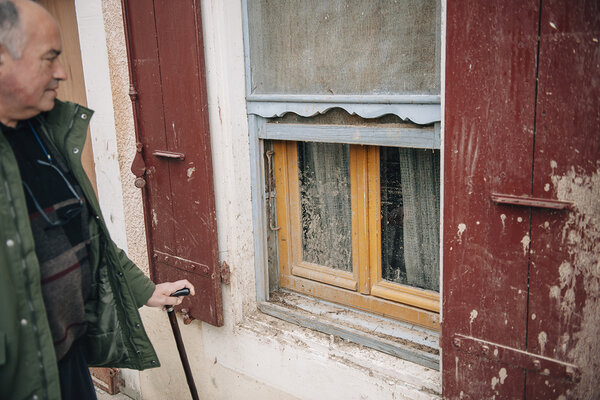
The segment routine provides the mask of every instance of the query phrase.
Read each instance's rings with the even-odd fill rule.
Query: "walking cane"
[[[176,315],[173,306],[168,306],[166,308],[180,357],[183,366],[187,381],[193,400],[199,400],[197,391],[183,342],[179,328]],[[190,294],[189,288],[184,288],[174,292],[169,296],[175,297],[186,296]]]

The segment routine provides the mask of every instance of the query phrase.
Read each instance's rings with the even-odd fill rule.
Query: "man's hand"
[[[170,297],[170,294],[178,290],[186,287],[190,289],[190,294],[195,295],[194,286],[187,280],[181,280],[174,282],[168,282],[157,284],[153,293],[145,305],[151,307],[164,307],[168,305],[179,305],[183,301],[183,297]]]

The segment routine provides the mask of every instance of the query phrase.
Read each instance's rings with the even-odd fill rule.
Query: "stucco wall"
[[[201,398],[214,399],[437,399],[441,390],[440,374],[436,371],[264,315],[256,310],[253,246],[251,190],[248,132],[245,104],[245,87],[241,0],[202,0],[202,4],[214,175],[220,259],[227,261],[232,271],[231,285],[223,287],[225,327],[217,328],[195,321],[188,325],[180,325]],[[106,167],[118,163],[109,176],[113,186],[99,186],[100,198],[121,198],[122,221],[117,221],[116,227],[126,233],[127,254],[144,270],[148,271],[141,194],[135,187],[129,169],[135,150],[135,142],[131,105],[128,95],[129,84],[120,0],[76,0],[80,27],[86,24],[87,34],[81,35],[82,49],[93,46],[94,52],[104,52],[103,61],[83,67],[87,82],[104,78],[110,93],[88,93],[89,102],[115,108],[111,115],[95,115],[104,126],[111,125],[116,153],[95,146],[97,170],[107,172]],[[144,308],[142,313],[146,329],[158,352],[162,368],[141,372],[125,371],[125,392],[135,398],[152,399],[188,398],[188,391],[166,315],[162,310]],[[106,39],[107,46],[96,45],[100,32]],[[100,22],[105,25],[103,32],[94,31]],[[92,136],[101,134],[93,126]]]

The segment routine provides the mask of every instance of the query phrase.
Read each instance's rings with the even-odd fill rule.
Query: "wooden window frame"
[[[277,184],[277,218],[280,228],[278,232],[278,249],[281,287],[329,301],[432,329],[439,330],[439,293],[382,280],[381,249],[379,158],[379,146],[350,145],[350,158],[353,273],[341,271],[302,261],[301,224],[300,218],[297,141],[273,141],[274,173]]]

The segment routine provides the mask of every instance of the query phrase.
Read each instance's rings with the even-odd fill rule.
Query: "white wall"
[[[81,48],[82,61],[88,106],[96,112],[90,123],[90,127],[100,205],[110,233],[114,241],[122,248],[126,250],[127,246],[124,218],[123,197],[119,167],[115,125],[112,100],[111,85],[106,44],[107,44],[102,16],[101,3],[97,1],[75,0],[77,18]]]
[[[188,325],[180,325],[201,398],[212,399],[428,399],[439,398],[441,379],[439,372],[267,316],[256,309],[248,132],[245,104],[245,87],[241,0],[202,0],[208,93],[220,259],[227,261],[232,270],[232,284],[223,288],[225,327],[217,328],[195,321]],[[93,47],[101,61],[85,63],[90,51],[83,53],[86,85],[89,77],[108,76],[110,82],[102,84],[113,93],[96,97],[103,107],[114,107],[114,112],[95,116],[103,126],[113,125],[112,134],[119,158],[96,154],[97,171],[112,169],[109,186],[99,186],[101,198],[110,196],[117,202],[119,195],[114,188],[121,187],[124,218],[115,225],[126,232],[130,256],[147,271],[140,192],[131,186],[132,177],[128,169],[135,151],[130,104],[127,97],[128,82],[125,49],[119,0],[77,0],[82,49]],[[142,313],[146,329],[158,352],[163,367],[139,373],[131,372],[126,373],[129,394],[144,399],[190,398],[166,315],[162,310],[144,308]],[[108,46],[98,46],[97,18],[103,19]],[[98,108],[91,93],[88,89],[90,106]],[[89,23],[86,29],[96,28],[95,33],[87,33],[80,26]],[[114,169],[114,161],[118,159],[118,169]],[[94,152],[105,151],[95,146]],[[98,133],[92,126],[92,136]]]

